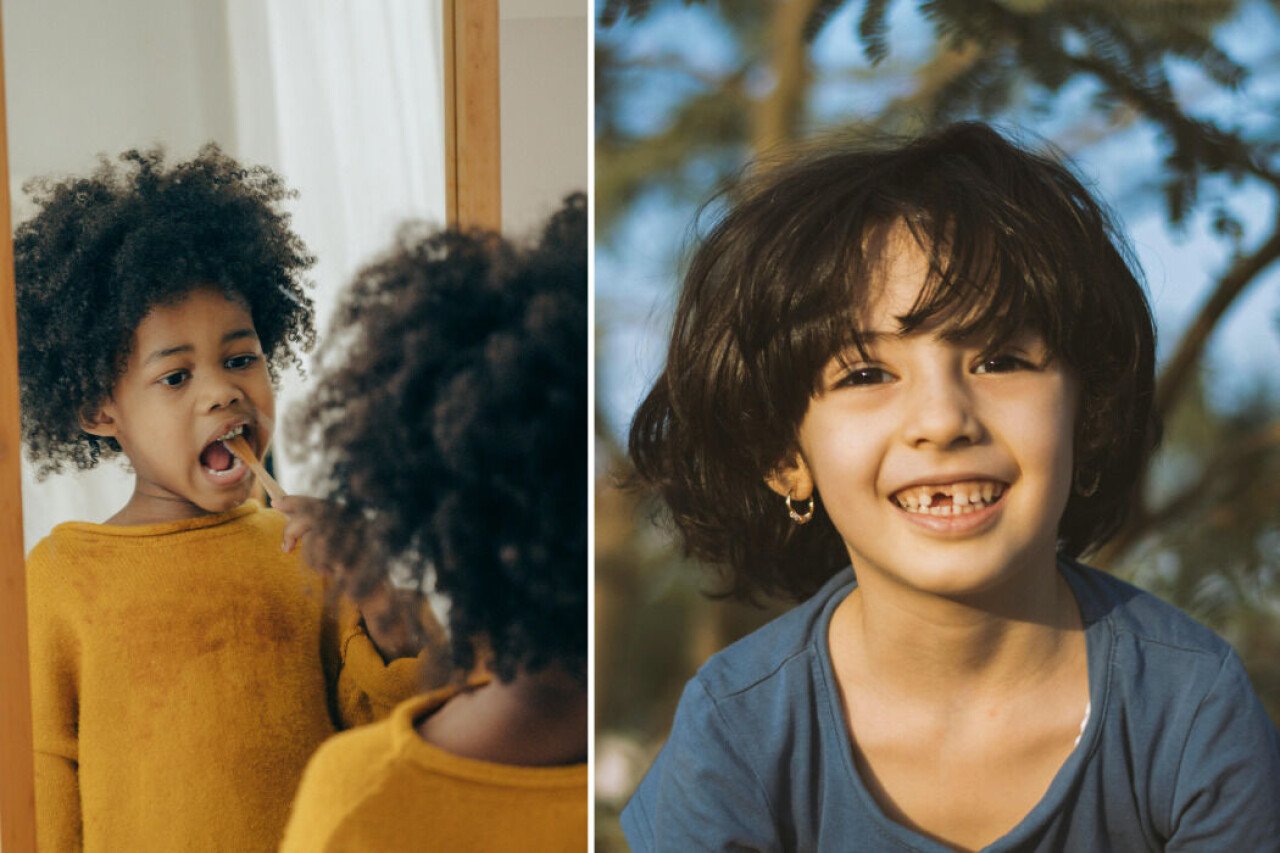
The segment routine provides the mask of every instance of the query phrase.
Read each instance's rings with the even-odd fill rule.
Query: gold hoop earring
[[[811,495],[807,502],[807,508],[803,514],[797,511],[792,503],[793,497],[792,492],[789,491],[785,501],[786,506],[790,519],[797,525],[803,525],[812,520],[815,509],[815,498]]]

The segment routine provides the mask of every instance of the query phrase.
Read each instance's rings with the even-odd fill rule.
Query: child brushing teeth
[[[392,651],[369,636],[355,605],[326,606],[325,581],[292,553],[283,553],[287,518],[247,500],[254,477],[226,444],[243,439],[258,456],[269,449],[275,416],[273,381],[314,339],[312,308],[302,278],[312,260],[279,207],[288,193],[273,172],[243,168],[210,145],[191,161],[167,167],[158,152],[124,154],[122,166],[36,186],[37,214],[15,233],[24,440],[43,475],[69,466],[83,469],[121,453],[133,468],[134,488],[129,500],[103,523],[61,524],[28,555],[28,581],[35,736],[37,830],[43,850],[276,850],[295,788],[311,752],[336,729],[373,719],[419,689],[415,660],[383,660]]]

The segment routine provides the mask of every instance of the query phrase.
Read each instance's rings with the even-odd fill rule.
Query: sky
[[[1112,208],[1131,241],[1143,271],[1158,328],[1160,358],[1166,357],[1230,260],[1232,248],[1214,234],[1207,204],[1179,230],[1169,228],[1157,193],[1141,191],[1162,151],[1161,138],[1142,125],[1097,141],[1074,142],[1061,134],[1089,105],[1095,91],[1082,82],[1059,96],[1054,111],[1023,126],[1066,147],[1078,173]],[[692,241],[696,205],[651,191],[617,224],[608,243],[596,247],[597,314],[604,332],[597,343],[598,401],[612,433],[623,436],[633,410],[660,369],[676,291],[679,260]],[[598,36],[601,40],[620,39],[629,57],[659,59],[676,56],[684,71],[650,72],[632,94],[622,121],[627,130],[643,134],[664,127],[672,108],[699,86],[698,75],[714,76],[737,63],[736,46],[707,7],[663,4],[641,22],[625,22]],[[813,46],[816,83],[809,106],[818,124],[872,109],[910,85],[909,68],[931,48],[932,34],[912,3],[890,4],[889,57],[874,76],[854,36],[860,4],[852,4],[830,19]],[[1215,333],[1205,358],[1206,387],[1211,403],[1228,409],[1261,386],[1280,399],[1280,268],[1279,264],[1238,299]],[[1209,84],[1191,62],[1169,68],[1178,93],[1201,116],[1225,120],[1255,133],[1274,132],[1276,118],[1265,111],[1280,89],[1280,23],[1263,3],[1251,3],[1219,32],[1227,52],[1258,70],[1238,92],[1226,92]],[[1220,197],[1242,224],[1246,249],[1258,243],[1277,214],[1266,191],[1224,181],[1206,182],[1203,195]],[[771,81],[761,78],[747,83],[766,90]]]

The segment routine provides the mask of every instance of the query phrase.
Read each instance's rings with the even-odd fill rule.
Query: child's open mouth
[[[1002,482],[991,480],[970,480],[946,484],[912,486],[891,494],[891,500],[900,508],[912,514],[942,517],[960,516],[974,513],[1000,502],[1008,485]]]
[[[217,482],[224,483],[236,482],[246,474],[247,470],[243,463],[231,451],[224,442],[237,435],[245,435],[246,439],[252,442],[251,428],[246,424],[239,424],[229,429],[205,446],[199,456],[199,460],[206,473]]]

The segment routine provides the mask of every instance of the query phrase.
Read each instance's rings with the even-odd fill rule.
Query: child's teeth
[[[1004,485],[994,481],[968,481],[968,482],[910,487],[899,492],[893,497],[899,506],[911,512],[938,516],[967,514],[992,503],[1003,495]],[[933,505],[936,494],[951,498],[950,503],[938,506]]]

